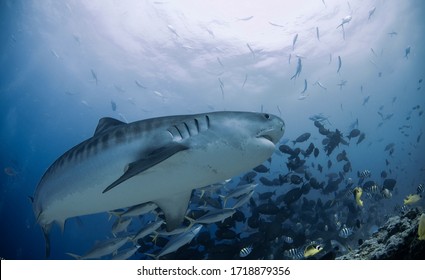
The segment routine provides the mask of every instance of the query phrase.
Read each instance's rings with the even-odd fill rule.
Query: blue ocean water
[[[353,169],[344,176],[358,180],[357,171],[369,170],[378,184],[382,184],[381,171],[397,182],[392,198],[371,209],[382,220],[394,213],[394,207],[402,205],[404,196],[416,192],[417,185],[425,182],[424,110],[425,106],[423,34],[425,5],[420,1],[297,1],[271,1],[267,4],[220,1],[200,4],[195,1],[119,1],[4,1],[0,2],[1,45],[0,58],[0,137],[1,141],[0,206],[1,224],[0,257],[8,259],[44,259],[44,239],[35,219],[30,200],[42,175],[55,159],[75,145],[92,136],[99,118],[107,116],[128,122],[152,117],[223,110],[261,111],[279,115],[287,123],[284,139],[293,141],[304,132],[312,133],[308,142],[288,146],[306,149],[311,141],[322,153],[316,158],[308,158],[307,165],[318,181],[327,181],[327,173],[340,173],[343,165],[335,160],[335,155],[345,149]],[[63,233],[55,226],[51,234],[53,259],[69,259],[67,252],[83,254],[97,241],[110,237],[112,221],[103,213],[69,220]],[[310,118],[316,115],[325,117],[324,125],[331,130],[339,129],[346,137],[351,130],[350,125],[358,122],[357,128],[365,134],[365,140],[358,144],[354,138],[348,146],[339,145],[330,157],[325,155],[320,134]],[[288,173],[286,167],[287,155],[277,152],[273,155],[269,177]],[[257,191],[275,190],[279,195],[294,187],[290,183],[272,189],[260,185]],[[311,198],[331,199],[333,194],[312,193]],[[324,167],[323,173],[316,170],[319,163]],[[241,225],[236,229],[241,232],[246,228]],[[333,165],[327,168],[328,159]],[[391,143],[393,148],[384,150]]]

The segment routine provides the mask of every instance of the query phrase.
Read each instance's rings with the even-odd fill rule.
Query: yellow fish
[[[419,220],[418,233],[418,239],[421,240],[425,240],[425,214],[422,214]]]
[[[323,247],[320,245],[310,244],[312,245],[307,246],[304,251],[304,257],[307,258],[315,255],[321,251],[322,249],[323,251]]]
[[[362,188],[360,187],[355,187],[353,191],[354,197],[358,206],[362,207],[363,205],[363,201],[360,199],[362,195]]]
[[[412,204],[418,202],[421,198],[421,196],[417,194],[409,194],[404,200],[404,205],[407,205]]]

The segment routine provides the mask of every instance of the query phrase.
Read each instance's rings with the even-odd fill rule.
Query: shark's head
[[[274,115],[266,113],[242,112],[216,112],[208,114],[211,120],[210,122],[212,131],[216,129],[220,131],[220,137],[226,144],[234,147],[237,149],[247,151],[245,152],[251,155],[253,161],[256,156],[259,163],[271,156],[275,149],[275,145],[279,142],[284,133],[285,127],[284,121],[280,118]]]
[[[277,116],[266,113],[265,113],[257,115],[259,126],[259,130],[256,136],[264,138],[270,141],[274,144],[277,144],[283,135],[285,130],[285,125],[283,120]]]
[[[239,135],[243,137],[256,138],[262,141],[264,140],[268,141],[273,145],[277,144],[283,135],[285,130],[285,125],[282,119],[274,115],[266,113],[242,112],[216,112],[212,114],[217,114],[217,118],[220,119],[220,125],[231,129],[235,135]],[[212,121],[212,125],[214,125],[214,118]]]

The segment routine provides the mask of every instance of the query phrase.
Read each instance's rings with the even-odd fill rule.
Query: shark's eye
[[[268,114],[264,114],[264,116],[266,119],[270,119],[270,115]]]

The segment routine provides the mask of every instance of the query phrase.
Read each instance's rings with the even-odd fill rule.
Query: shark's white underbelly
[[[241,146],[237,147],[226,145],[221,142],[215,142],[206,147],[182,151],[149,169],[125,181],[106,193],[102,193],[105,188],[123,174],[126,165],[137,158],[132,153],[132,149],[118,149],[86,161],[74,166],[66,172],[66,176],[59,174],[46,182],[46,186],[42,186],[49,195],[41,199],[42,213],[39,218],[39,223],[48,224],[54,221],[62,223],[68,218],[76,216],[91,214],[127,207],[146,202],[168,197],[197,188],[233,177],[259,164],[271,156],[274,150],[274,144],[260,146],[256,149],[252,147],[253,143],[247,143],[248,147]]]

